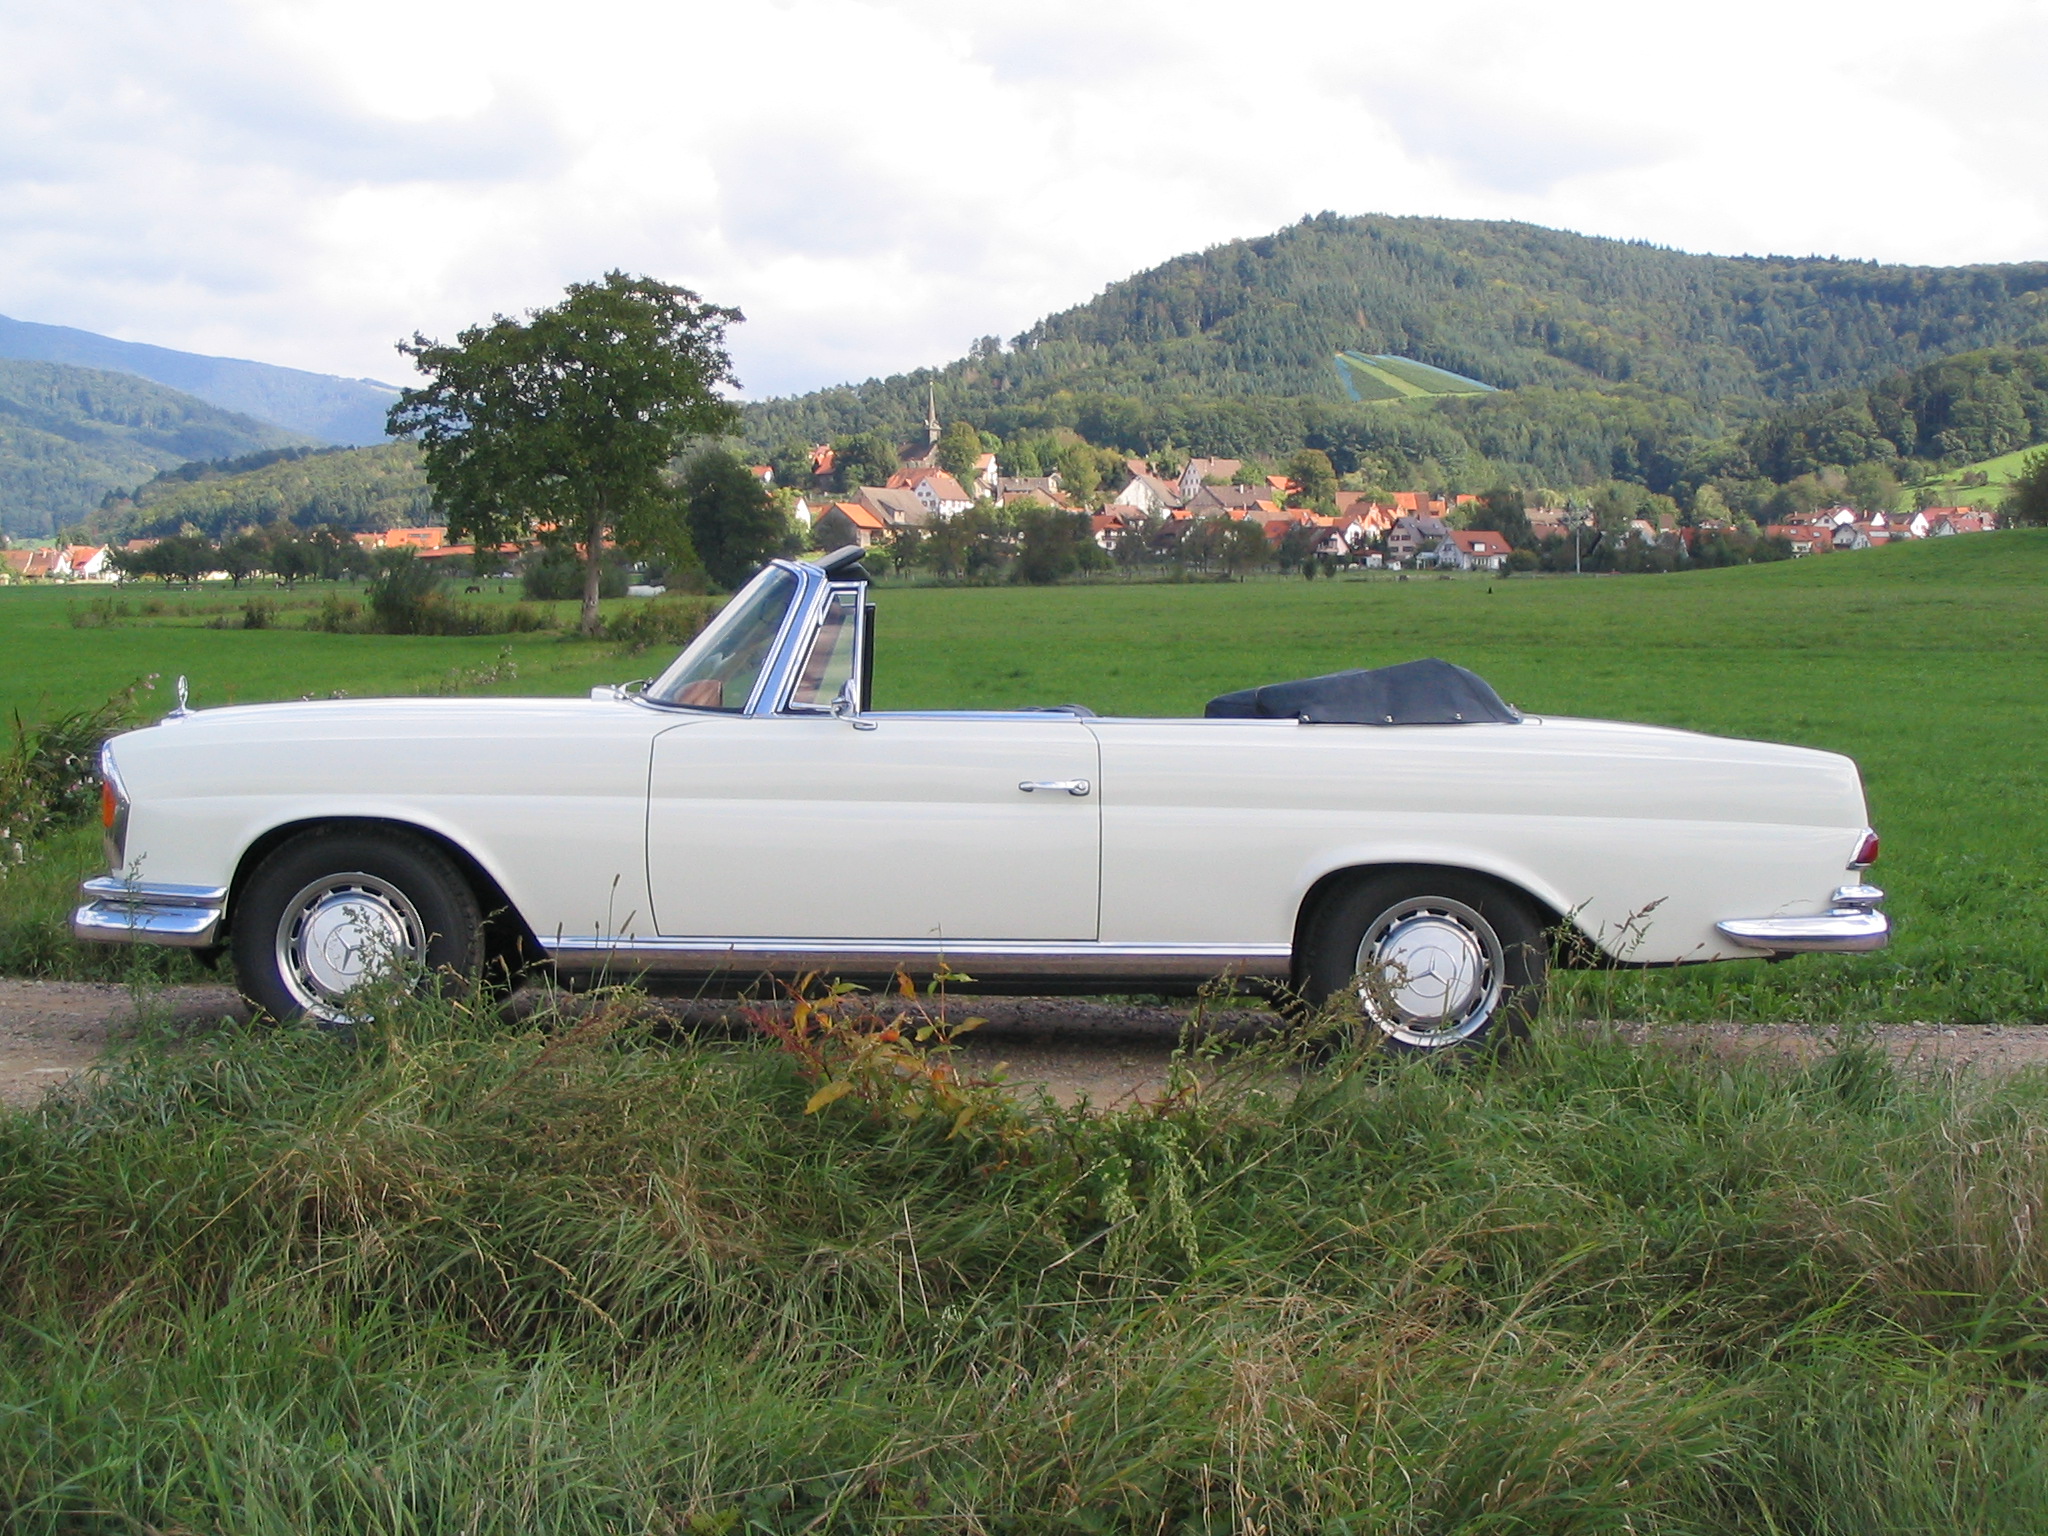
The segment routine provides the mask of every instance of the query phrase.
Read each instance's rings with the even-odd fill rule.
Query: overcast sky
[[[742,384],[756,397],[944,361],[1164,258],[1330,209],[1517,219],[1705,252],[1827,254],[1938,264],[2048,257],[2048,5],[2039,0],[1657,3],[1592,0],[1234,0],[736,0],[177,0],[0,0],[0,313],[204,352],[400,380],[393,341],[551,302],[566,283],[616,266],[688,285],[749,315],[732,337]]]

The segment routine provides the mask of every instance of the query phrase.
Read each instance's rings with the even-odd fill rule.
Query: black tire
[[[1330,894],[1308,927],[1303,960],[1303,992],[1318,1007],[1339,994],[1354,998],[1358,1024],[1376,1030],[1390,1050],[1424,1054],[1478,1048],[1523,1035],[1541,1004],[1548,972],[1548,946],[1540,916],[1527,898],[1487,878],[1462,871],[1415,867],[1375,871]]]
[[[295,836],[268,855],[237,894],[230,924],[230,947],[239,988],[252,1007],[282,1022],[302,1018],[340,1029],[357,1022],[346,1005],[347,983],[378,973],[380,953],[430,977],[467,981],[486,954],[483,921],[474,890],[448,857],[428,841],[401,833],[315,830]]]

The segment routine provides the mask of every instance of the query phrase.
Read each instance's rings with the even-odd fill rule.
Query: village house
[[[827,547],[842,547],[853,544],[865,549],[887,538],[891,530],[881,517],[861,503],[840,501],[828,504],[818,512],[812,525],[821,544]]]
[[[891,531],[900,527],[922,528],[930,525],[936,517],[916,491],[900,488],[878,487],[860,487],[854,500],[877,517]]]
[[[1267,493],[1254,487],[1241,485],[1215,486],[1203,485],[1185,502],[1185,509],[1189,515],[1196,517],[1218,516],[1233,511],[1242,513],[1272,503]]]
[[[1071,508],[1071,501],[1061,492],[1059,476],[1055,473],[1044,477],[999,477],[994,500],[1001,506],[1034,503],[1052,507]]]
[[[1241,460],[1222,458],[1191,458],[1183,469],[1178,481],[1179,500],[1183,503],[1191,502],[1198,491],[1211,482],[1221,485],[1234,485],[1242,468]]]
[[[1385,548],[1388,561],[1404,565],[1411,562],[1426,548],[1436,548],[1452,531],[1441,517],[1422,515],[1407,515],[1398,518],[1386,535]]]
[[[1128,482],[1114,499],[1113,505],[1131,507],[1146,516],[1163,516],[1183,502],[1177,487],[1142,469],[1133,472]]]
[[[1500,571],[1513,550],[1501,533],[1490,530],[1453,530],[1434,548],[1433,557],[1439,569]]]

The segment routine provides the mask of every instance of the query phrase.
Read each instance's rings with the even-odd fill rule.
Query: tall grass
[[[395,1000],[359,1045],[307,1030],[146,1039],[94,1090],[0,1123],[0,1515],[8,1531],[509,1531],[2020,1532],[2048,1527],[2048,1395],[2040,1386],[2047,1262],[2048,1093],[2032,1079],[1993,1088],[1907,1078],[1855,1045],[1806,1069],[1629,1046],[1596,1031],[1543,1041],[1503,1063],[1457,1070],[1348,1055],[1275,1092],[1277,1057],[1253,1053],[1206,1090],[1106,1118],[1038,1106],[1033,1129],[966,1130],[843,1098],[806,1114],[816,1080],[773,1042],[669,1038],[620,998],[573,1026],[545,1012],[519,1026],[453,1004]]]

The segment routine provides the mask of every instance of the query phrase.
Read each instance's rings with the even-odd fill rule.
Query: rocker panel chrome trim
[[[1290,974],[1293,953],[1289,945],[1136,944],[1069,944],[1014,941],[878,941],[860,940],[559,937],[543,945],[558,968],[573,970],[614,969],[655,973],[714,974],[741,969],[756,971],[839,969],[859,974],[880,974],[945,962],[981,979],[1018,977],[1205,980],[1223,973],[1284,979]]]

